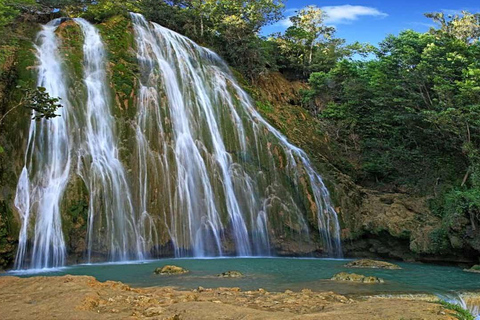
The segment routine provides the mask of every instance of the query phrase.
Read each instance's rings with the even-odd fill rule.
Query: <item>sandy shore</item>
[[[103,283],[90,276],[33,277],[23,278],[6,276],[0,278],[0,319],[7,319],[173,319],[322,319],[455,319],[452,312],[435,303],[410,297],[384,299],[379,297],[355,298],[340,295],[330,292],[314,292],[307,290],[296,292],[271,293],[261,289],[254,291],[242,291],[237,288],[198,289],[190,291],[180,291],[173,288],[160,287],[136,289],[119,282],[108,281]]]

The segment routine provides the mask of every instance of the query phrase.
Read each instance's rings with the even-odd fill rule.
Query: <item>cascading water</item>
[[[220,255],[225,246],[225,237],[232,238],[236,255],[259,255],[272,253],[270,245],[272,234],[269,230],[269,224],[279,219],[281,225],[295,225],[299,233],[308,233],[307,218],[299,207],[298,193],[303,191],[312,193],[311,206],[318,226],[326,251],[333,255],[341,255],[337,214],[331,204],[329,194],[321,178],[314,170],[306,154],[300,149],[290,144],[281,133],[270,125],[257,113],[249,97],[238,85],[225,64],[215,53],[197,45],[187,38],[154,23],[148,23],[140,14],[132,14],[141,73],[136,133],[141,161],[138,161],[141,190],[154,189],[168,190],[162,200],[167,228],[178,255],[187,254],[191,251],[195,256]],[[145,177],[149,170],[166,178],[161,181],[150,181]],[[160,148],[149,145],[146,141],[154,141]],[[151,160],[147,162],[146,155],[152,155]]]
[[[69,116],[70,105],[67,93],[66,82],[62,62],[58,50],[59,46],[55,31],[61,20],[54,20],[43,27],[38,36],[36,49],[38,62],[38,86],[44,87],[52,97],[60,97],[63,107],[56,112],[61,116],[48,120],[42,120],[32,123],[30,127],[24,167],[18,183],[15,204],[21,217],[22,223],[19,238],[19,244],[15,264],[15,268],[40,268],[61,266],[65,263],[66,249],[62,229],[60,209],[61,202],[68,180],[71,162],[69,127]],[[33,238],[33,248],[28,248],[28,237],[29,227],[32,219],[35,223]]]
[[[153,23],[147,23],[141,15],[132,14],[139,70],[136,92],[136,114],[128,130],[134,130],[134,148],[130,159],[120,158],[108,80],[106,54],[100,35],[96,28],[83,19],[73,19],[83,33],[83,94],[67,89],[67,77],[59,51],[59,41],[55,35],[58,20],[47,24],[39,34],[37,52],[39,63],[38,85],[45,87],[52,97],[62,97],[61,117],[43,121],[31,125],[24,169],[19,180],[15,202],[22,220],[16,268],[39,268],[60,266],[65,263],[66,253],[60,210],[66,187],[76,174],[81,177],[88,192],[88,215],[86,259],[90,261],[92,255],[107,255],[109,260],[141,259],[159,254],[159,249],[171,245],[175,256],[219,256],[227,254],[242,256],[275,254],[284,241],[310,242],[312,237],[319,238],[310,231],[312,225],[317,224],[323,248],[330,255],[341,256],[337,215],[331,204],[328,190],[302,150],[290,144],[282,134],[266,122],[256,111],[251,100],[234,79],[225,63],[213,52],[172,31]],[[30,225],[34,223],[36,232],[31,237]],[[33,249],[28,248],[29,238],[33,244]],[[68,101],[76,101],[75,107]]]
[[[83,53],[84,57],[84,81],[87,91],[87,99],[84,117],[86,122],[84,126],[85,139],[79,151],[78,168],[78,173],[84,181],[89,191],[89,211],[87,249],[88,260],[90,262],[92,251],[100,251],[100,246],[105,246],[111,260],[144,259],[146,251],[142,243],[145,237],[140,234],[138,229],[130,192],[123,166],[118,157],[117,141],[114,131],[114,119],[110,111],[109,92],[106,71],[106,54],[99,34],[95,27],[83,19],[74,19],[83,31],[84,39]]]

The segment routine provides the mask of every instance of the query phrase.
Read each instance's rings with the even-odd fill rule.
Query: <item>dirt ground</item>
[[[260,289],[256,291],[242,291],[237,288],[198,289],[190,291],[178,291],[173,288],[161,287],[136,289],[121,283],[108,281],[103,283],[90,276],[67,276],[57,277],[42,277],[22,278],[5,276],[0,278],[0,319],[173,319],[243,319],[340,319],[344,320],[369,319],[455,319],[450,311],[446,310],[439,304],[412,298],[351,298],[330,292],[313,292],[309,289],[298,292],[286,291],[282,293],[273,293]]]

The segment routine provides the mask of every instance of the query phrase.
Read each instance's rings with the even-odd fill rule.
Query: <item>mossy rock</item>
[[[239,278],[244,276],[241,272],[237,271],[227,271],[218,275],[218,277],[223,278]]]
[[[178,266],[170,265],[165,265],[167,266],[160,267],[155,269],[154,273],[156,274],[165,275],[174,275],[185,274],[189,272],[190,271],[186,269]]]
[[[360,259],[362,260],[357,260],[350,262],[345,265],[345,267],[352,268],[364,268],[383,269],[387,269],[394,270],[403,269],[399,266],[388,262],[366,259]]]
[[[464,269],[465,272],[479,273],[480,275],[480,265],[475,265],[473,266],[469,269]]]
[[[358,274],[352,273],[341,272],[334,275],[331,279],[331,280],[338,281],[346,281],[360,283],[373,284],[384,283],[385,281],[381,278],[376,277],[372,276],[366,276]]]

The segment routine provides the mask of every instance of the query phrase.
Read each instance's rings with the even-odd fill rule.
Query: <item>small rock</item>
[[[160,307],[151,307],[147,309],[143,312],[143,315],[146,317],[153,317],[158,315],[164,312],[164,308]]]
[[[469,272],[476,273],[480,273],[480,265],[475,265],[469,269],[464,269],[464,271]]]
[[[338,281],[348,281],[362,283],[366,283],[370,284],[375,283],[384,283],[384,280],[381,278],[370,276],[369,277],[362,275],[351,273],[342,272],[334,275],[331,279],[331,280]]]
[[[354,268],[367,268],[386,269],[390,269],[392,270],[397,269],[401,269],[401,267],[397,265],[388,262],[366,259],[360,259],[362,260],[358,260],[352,261],[346,264],[345,267]]]
[[[184,274],[189,272],[189,270],[183,268],[178,266],[171,265],[167,265],[162,267],[160,267],[155,269],[154,273],[156,274],[165,275],[171,275]]]
[[[366,276],[363,280],[362,282],[365,283],[384,283],[384,280],[381,278],[376,277],[372,276]]]
[[[243,274],[241,272],[237,271],[226,271],[216,276],[223,278],[238,278],[243,277]]]

